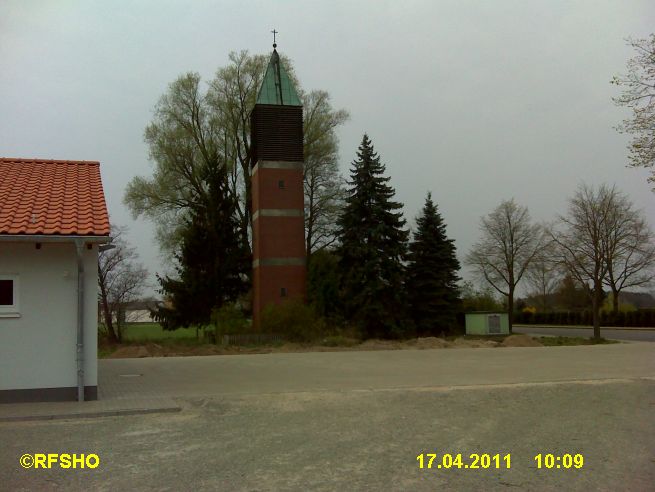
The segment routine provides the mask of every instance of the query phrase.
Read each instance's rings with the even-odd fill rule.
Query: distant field
[[[182,328],[172,331],[163,330],[161,326],[157,323],[136,323],[134,324],[128,324],[123,334],[123,338],[127,341],[142,341],[170,339],[196,339],[196,328]],[[202,336],[202,331],[199,335]]]

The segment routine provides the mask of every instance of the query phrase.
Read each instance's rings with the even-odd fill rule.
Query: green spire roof
[[[265,74],[257,99],[256,104],[282,105],[293,106],[302,106],[301,102],[290,78],[288,74],[282,65],[277,51],[274,49]]]

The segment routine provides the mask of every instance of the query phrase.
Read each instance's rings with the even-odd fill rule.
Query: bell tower
[[[251,113],[251,138],[252,166],[251,173],[253,240],[253,324],[258,328],[263,308],[270,304],[278,304],[290,299],[304,299],[306,292],[306,258],[304,232],[303,147],[303,115],[302,104],[290,78],[282,64],[274,43],[274,48],[254,107]]]

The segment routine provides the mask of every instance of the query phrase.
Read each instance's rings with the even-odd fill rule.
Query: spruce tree
[[[385,169],[368,136],[364,135],[355,160],[352,165],[345,206],[339,221],[339,267],[341,274],[341,294],[346,318],[359,326],[366,337],[402,337],[405,306],[403,291],[404,261],[407,246],[408,232],[404,229],[405,221],[402,216],[402,204],[394,201],[395,190],[388,184],[390,177],[384,177]]]
[[[335,253],[327,248],[316,250],[308,260],[307,281],[307,300],[313,307],[317,314],[325,318],[337,318],[341,310],[340,305],[339,287],[340,281],[338,263],[339,259]]]
[[[429,192],[421,214],[417,220],[417,228],[409,248],[406,285],[412,316],[417,332],[420,336],[435,335],[450,331],[454,326],[456,313],[460,304],[457,284],[459,278],[457,273],[460,267],[453,240],[446,237],[446,226],[433,201]]]
[[[221,307],[224,303],[236,300],[249,286],[247,277],[250,269],[250,254],[239,230],[239,225],[236,213],[236,202],[229,191],[226,170],[222,165],[207,172],[203,179],[208,191],[208,206],[193,209],[183,228],[180,252],[175,255],[177,278],[167,277],[157,277],[161,287],[160,291],[171,303],[155,312],[156,318],[165,329],[172,330],[181,327],[195,325],[205,325],[210,322],[212,310]]]

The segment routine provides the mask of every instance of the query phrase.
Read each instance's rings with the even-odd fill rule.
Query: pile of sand
[[[279,347],[244,347],[234,346],[224,347],[216,345],[187,346],[183,345],[164,346],[151,342],[141,345],[128,345],[117,348],[108,358],[132,358],[155,357],[194,356],[229,354],[248,354],[282,352],[311,352],[366,350],[433,349],[456,348],[526,347],[538,347],[543,346],[539,341],[527,335],[519,334],[509,336],[501,343],[494,340],[458,338],[452,341],[437,337],[421,337],[404,341],[392,340],[369,339],[358,345],[329,347],[321,346],[310,346],[302,344],[286,343]]]
[[[433,337],[420,337],[415,340],[408,341],[407,344],[412,346],[418,349],[428,349],[445,348],[450,345],[447,341],[441,338]]]
[[[401,342],[390,340],[373,339],[369,339],[360,344],[357,348],[361,350],[396,350],[402,348]]]
[[[515,335],[511,335],[504,339],[501,345],[504,347],[540,347],[544,345],[537,340],[528,335],[522,334],[517,334]]]
[[[452,343],[453,347],[458,348],[483,348],[496,347],[500,344],[498,342],[491,340],[478,339],[474,339],[456,338]]]
[[[434,337],[423,337],[425,338],[420,338],[409,340],[404,343],[404,348],[429,349],[452,348],[483,348],[496,347],[500,345],[500,343],[493,340],[477,339],[467,339],[462,337],[449,341],[442,338]]]

